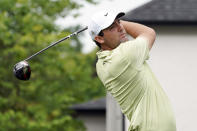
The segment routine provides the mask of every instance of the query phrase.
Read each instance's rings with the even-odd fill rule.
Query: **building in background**
[[[70,108],[73,109],[75,112],[75,117],[83,122],[87,130],[88,131],[124,131],[126,126],[123,114],[121,113],[119,105],[118,105],[110,94],[107,94],[106,98],[102,98],[95,100],[90,101],[83,103],[74,105]]]
[[[74,115],[80,120],[82,120],[87,130],[88,131],[106,131],[106,100],[105,98],[101,98],[99,99],[90,101],[85,103],[73,105],[73,106],[70,108],[74,110],[76,114]]]

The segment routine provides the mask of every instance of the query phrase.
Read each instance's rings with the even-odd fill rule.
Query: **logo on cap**
[[[103,16],[107,16],[109,14],[107,13]]]

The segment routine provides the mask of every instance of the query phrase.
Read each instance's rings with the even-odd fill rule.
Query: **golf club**
[[[69,35],[59,40],[58,41],[51,44],[45,48],[41,50],[27,58],[22,61],[21,61],[14,65],[13,72],[16,77],[21,80],[29,80],[31,75],[31,69],[27,61],[31,59],[41,53],[50,48],[63,41],[82,32],[88,29],[88,27],[86,27]]]

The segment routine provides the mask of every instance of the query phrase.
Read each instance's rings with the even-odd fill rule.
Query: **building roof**
[[[106,108],[106,101],[105,97],[103,98],[101,98],[96,100],[92,100],[84,103],[78,104],[72,106],[71,109],[73,109],[77,111],[83,111],[81,110],[86,111],[88,110],[89,111],[94,111],[95,110],[96,111],[101,110],[105,110]]]
[[[152,1],[126,13],[126,15],[122,18],[125,20],[137,22],[144,24],[159,25],[175,25],[179,24],[184,25],[197,25],[197,1],[195,0],[152,0]]]

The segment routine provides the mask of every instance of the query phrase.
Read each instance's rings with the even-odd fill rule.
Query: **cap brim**
[[[116,17],[115,19],[119,18],[125,15],[125,13],[124,12],[120,12]]]

